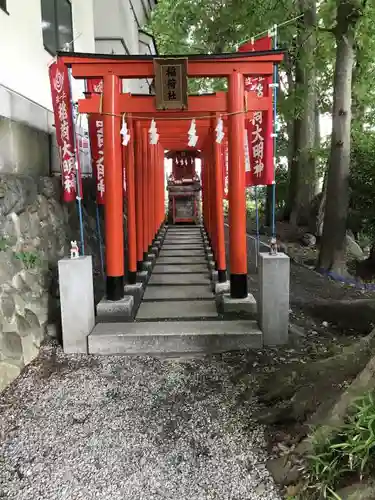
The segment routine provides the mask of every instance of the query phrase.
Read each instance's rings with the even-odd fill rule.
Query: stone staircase
[[[262,347],[262,334],[255,320],[226,320],[218,313],[215,296],[212,290],[211,275],[205,245],[204,233],[201,226],[169,226],[144,294],[134,322],[130,323],[98,323],[88,338],[88,349],[91,354],[165,354],[222,352],[229,350]]]

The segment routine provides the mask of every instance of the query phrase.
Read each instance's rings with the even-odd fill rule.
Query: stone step
[[[97,324],[88,338],[88,353],[93,354],[148,354],[152,355],[163,354],[194,353],[212,353],[253,348],[257,349],[262,348],[262,334],[255,321],[227,321],[213,320],[211,321],[147,322],[131,323],[103,323]]]
[[[200,232],[196,233],[167,233],[166,238],[181,239],[193,238],[198,239],[203,239],[203,238]]]
[[[203,251],[204,249],[203,243],[199,245],[200,244],[183,244],[173,245],[165,243],[164,243],[162,247],[162,250],[174,250],[172,251],[179,250],[198,250]]]
[[[200,235],[167,235],[164,240],[164,241],[183,242],[181,243],[192,241],[198,241],[202,242],[204,238]]]
[[[168,230],[166,234],[166,236],[171,236],[169,235],[178,236],[202,236],[202,231],[198,230],[199,229],[196,229],[192,230]]]
[[[178,274],[191,273],[206,273],[208,269],[206,264],[177,264],[171,265],[161,264],[157,263],[153,270],[153,274],[173,274],[180,273]]]
[[[184,240],[180,240],[168,239],[164,240],[163,245],[170,245],[174,246],[187,245],[195,245],[200,246],[204,245],[204,243],[202,239],[197,240],[188,238],[189,239]]]
[[[203,249],[192,250],[176,249],[168,249],[164,250],[163,247],[160,252],[160,257],[185,257],[192,256],[204,258],[205,256]]]
[[[205,264],[207,267],[207,261],[206,256],[193,256],[189,255],[185,256],[167,256],[161,256],[161,253],[156,262],[158,264],[178,265],[183,264]]]
[[[213,300],[209,301],[189,300],[191,301],[177,301],[155,302],[144,302],[141,304],[136,317],[136,320],[145,320],[156,321],[174,319],[194,319],[217,318],[218,314],[216,304]]]
[[[200,285],[209,284],[210,282],[209,273],[208,275],[208,268],[206,273],[197,273],[181,274],[177,273],[173,274],[152,274],[148,282],[148,286],[159,285],[174,285],[178,286],[195,285]]]
[[[202,230],[202,226],[200,225],[189,225],[191,226],[183,225],[178,225],[174,226],[168,226],[167,230],[168,232],[183,231],[200,231]]]
[[[199,300],[212,299],[213,297],[210,285],[192,285],[188,286],[180,285],[181,286],[173,285],[165,285],[161,286],[151,286],[146,288],[143,298],[143,301],[153,301],[157,300],[161,301],[166,300],[168,301],[173,300]]]

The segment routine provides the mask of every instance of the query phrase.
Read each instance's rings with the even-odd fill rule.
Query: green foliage
[[[373,201],[375,196],[375,134],[370,132],[354,134],[351,155],[350,191],[351,191],[349,218],[349,225],[362,231],[373,238],[375,238],[375,210]]]
[[[269,2],[264,2],[257,0],[250,2],[243,0],[230,0],[226,3],[219,0],[160,0],[152,14],[150,24],[148,28],[155,36],[160,54],[172,54],[176,55],[198,53],[207,54],[229,52],[235,51],[239,45],[261,32],[266,31],[275,24],[293,18],[297,13],[295,3],[291,0],[273,0]],[[189,79],[189,91],[193,93],[200,92],[210,92],[225,89],[225,81],[214,79]],[[289,45],[294,33],[294,27],[286,26],[280,31],[279,42],[283,45]]]
[[[180,54],[234,52],[238,45],[266,31],[275,24],[281,24],[278,30],[278,45],[288,50],[281,66],[278,106],[280,128],[278,140],[278,156],[290,159],[295,152],[291,147],[293,119],[304,116],[304,89],[296,84],[296,62],[303,72],[315,65],[319,113],[330,113],[332,109],[333,81],[336,52],[336,41],[335,32],[338,0],[317,1],[317,24],[313,34],[316,38],[316,46],[313,57],[303,49],[303,45],[308,39],[304,32],[303,18],[296,19],[290,23],[286,22],[302,14],[301,5],[314,5],[307,2],[296,2],[292,0],[271,0],[267,2],[259,0],[226,0],[159,0],[152,14],[148,28],[155,36],[160,54]],[[352,164],[350,182],[351,189],[350,226],[358,227],[364,238],[375,236],[375,212],[372,208],[375,192],[374,179],[375,165],[373,160],[375,144],[372,134],[366,131],[375,125],[375,89],[373,82],[375,71],[375,22],[375,2],[367,2],[356,28],[355,41],[356,62],[353,72],[353,119],[352,123],[353,137]],[[221,79],[201,79],[189,79],[189,91],[193,93],[212,92],[226,89],[226,82]],[[317,175],[320,179],[326,170],[330,147],[329,138],[310,152],[317,160]],[[289,177],[285,170],[276,171],[277,187],[276,198],[279,210],[284,207],[287,199]],[[253,205],[249,204],[248,211],[253,213]],[[264,201],[265,195],[260,193],[258,198]],[[363,5],[363,0],[358,0],[358,5]]]
[[[287,201],[288,191],[288,187],[289,181],[288,172],[286,168],[280,165],[278,165],[275,172],[276,188],[276,206],[277,210],[284,209]]]
[[[29,251],[20,251],[22,252],[17,252],[15,253],[15,257],[23,263],[26,269],[32,269],[40,266],[41,264],[41,259],[39,255],[37,253]]]
[[[2,251],[6,251],[9,247],[9,243],[6,237],[1,237],[0,240],[0,252]]]
[[[315,499],[341,499],[335,492],[343,480],[349,477],[361,479],[373,472],[375,455],[375,394],[371,392],[354,402],[344,423],[341,427],[329,434],[327,438],[322,439],[318,438],[313,441],[313,453],[309,456],[306,468],[307,476],[307,486],[301,497]]]

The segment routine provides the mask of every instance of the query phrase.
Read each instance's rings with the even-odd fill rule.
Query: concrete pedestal
[[[135,302],[139,302],[140,301],[142,297],[144,292],[144,288],[143,283],[136,283],[134,284],[126,284],[124,288],[125,295],[128,296],[133,296]]]
[[[215,262],[212,260],[208,260],[208,267],[211,271],[215,269]]]
[[[215,295],[219,295],[228,294],[230,293],[230,281],[228,280],[224,282],[219,282],[215,284]]]
[[[252,317],[256,320],[257,310],[257,304],[254,297],[251,293],[246,297],[241,299],[237,298],[232,298],[229,293],[224,293],[222,296],[222,310],[224,314],[229,314],[233,313],[240,314],[245,314]]]
[[[279,345],[288,343],[289,307],[290,260],[286,254],[271,255],[268,253],[259,253],[259,280],[260,288],[258,313],[260,314],[258,320],[264,336],[264,345]]]
[[[59,283],[61,311],[63,348],[65,353],[87,353],[87,337],[91,332],[95,325],[93,278],[92,260],[92,256],[85,256],[75,259],[64,258],[58,262]]]
[[[145,261],[143,262],[142,263],[142,271],[148,271],[146,272],[151,273],[153,267],[153,263],[150,261]]]
[[[97,316],[100,318],[108,317],[109,318],[118,317],[122,317],[131,318],[133,313],[134,305],[134,297],[130,295],[128,296],[124,296],[121,300],[117,301],[110,301],[106,299],[102,299],[97,306]]]
[[[142,272],[137,272],[137,282],[143,283],[144,284],[148,281],[149,275],[150,273],[147,271],[140,271]],[[144,264],[146,264],[145,262]]]
[[[153,253],[148,253],[147,257],[147,261],[151,262],[152,264],[154,263],[156,259],[156,255]]]

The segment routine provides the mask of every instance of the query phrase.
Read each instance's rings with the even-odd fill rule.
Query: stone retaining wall
[[[78,217],[75,203],[67,205],[60,202],[61,196],[60,180],[56,178],[9,175],[0,175],[0,391],[18,375],[24,366],[34,359],[49,326],[50,331],[58,331],[59,319],[59,298],[57,272],[57,260],[69,254],[71,239],[79,241],[79,228]],[[103,285],[100,272],[99,245],[96,228],[94,193],[94,187],[90,179],[84,182],[84,206],[83,215],[85,231],[85,253],[93,255],[94,267],[94,277],[97,295],[101,295]]]

